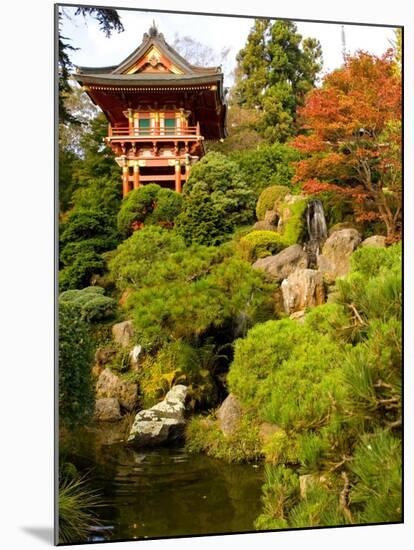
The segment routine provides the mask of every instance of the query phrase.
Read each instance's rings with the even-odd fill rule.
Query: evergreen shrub
[[[158,225],[169,228],[173,226],[175,219],[181,211],[182,201],[182,196],[174,191],[162,188],[156,184],[149,184],[129,192],[123,200],[118,215],[118,229],[124,237],[131,235],[135,228],[139,228],[145,225]]]
[[[87,323],[82,318],[79,306],[72,303],[62,302],[59,305],[59,421],[69,428],[84,424],[90,419],[94,406],[94,394],[91,375],[92,343]]]
[[[104,296],[104,289],[97,286],[92,286],[79,290],[69,290],[60,294],[59,299],[59,303],[69,303],[78,306],[80,311],[81,317],[88,322],[93,321],[98,321],[113,316],[116,305],[115,300],[107,296]]]
[[[238,247],[242,258],[249,262],[253,262],[260,258],[276,254],[282,250],[287,246],[283,237],[278,233],[274,231],[264,230],[253,230],[239,240]]]

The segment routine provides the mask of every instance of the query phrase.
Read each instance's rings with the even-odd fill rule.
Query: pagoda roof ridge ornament
[[[152,24],[148,31],[143,34],[143,41],[147,41],[151,38],[157,38],[163,41],[165,41],[163,33],[160,33],[157,26],[155,22],[155,20],[153,20]]]

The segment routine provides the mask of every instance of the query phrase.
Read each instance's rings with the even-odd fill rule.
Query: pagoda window
[[[168,117],[167,116],[164,120],[164,125],[167,134],[170,133],[175,133],[176,123],[176,118]]]
[[[138,119],[139,123],[139,132],[145,135],[145,134],[149,134],[149,130],[151,126],[151,123],[150,118],[140,118]]]

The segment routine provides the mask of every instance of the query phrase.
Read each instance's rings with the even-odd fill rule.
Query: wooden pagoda
[[[105,139],[116,155],[116,161],[122,168],[123,195],[140,186],[152,182],[180,191],[189,174],[192,166],[204,153],[204,140],[217,140],[225,137],[226,104],[224,99],[223,76],[220,67],[199,67],[190,64],[176,51],[167,44],[163,36],[154,25],[144,34],[142,43],[120,65],[100,68],[79,67],[74,77],[83,87],[94,103],[100,107],[108,119],[108,135]]]

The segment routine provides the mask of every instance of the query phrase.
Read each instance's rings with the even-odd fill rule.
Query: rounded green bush
[[[104,288],[97,286],[93,286],[91,287],[87,287],[81,290],[68,290],[60,294],[59,299],[59,303],[68,303],[79,307],[82,319],[89,321],[97,321],[112,316],[115,310],[115,300],[107,296],[104,296]]]
[[[278,253],[287,246],[282,236],[274,231],[264,230],[259,230],[257,231],[253,231],[241,238],[238,245],[241,256],[246,260],[251,262],[264,257]]]
[[[289,193],[289,188],[285,186],[279,185],[275,185],[265,188],[261,193],[257,202],[256,209],[256,215],[258,220],[263,220],[265,215],[266,211],[274,209],[275,203],[283,200],[285,196]]]
[[[174,191],[162,188],[156,184],[149,184],[130,192],[124,199],[118,215],[118,228],[121,234],[128,237],[133,231],[133,223],[151,225],[155,224],[166,227],[173,227],[175,219],[181,211],[183,197]]]

